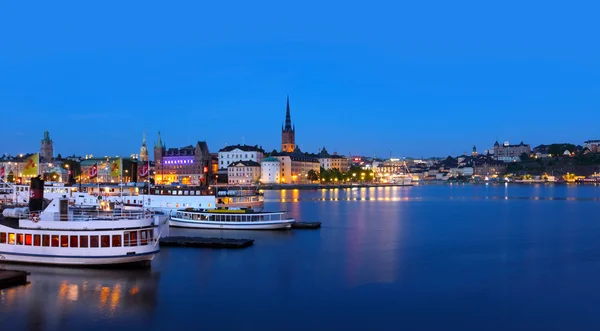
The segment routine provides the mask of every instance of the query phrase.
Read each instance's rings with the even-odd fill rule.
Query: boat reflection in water
[[[25,326],[16,323],[26,320],[29,325],[25,329],[56,330],[83,327],[92,321],[111,320],[135,320],[137,327],[148,326],[151,322],[149,316],[153,315],[157,301],[157,290],[160,274],[149,269],[120,270],[60,268],[54,267],[19,265],[18,269],[30,272],[27,285],[0,290],[0,325],[8,329]],[[0,269],[16,269],[14,265],[0,264]]]

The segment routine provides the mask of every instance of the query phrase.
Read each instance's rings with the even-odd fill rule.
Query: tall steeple
[[[158,133],[158,138],[157,142],[155,146],[155,148],[161,148],[163,147],[161,137],[160,130]]]
[[[282,128],[282,143],[281,152],[294,152],[296,146],[295,137],[295,126],[296,125],[292,126],[290,110],[289,96],[288,94],[286,102],[286,115],[285,124]]]
[[[148,161],[148,152],[146,142],[146,136],[145,129],[143,133],[142,145],[140,149],[139,158],[140,161],[144,162]]]
[[[292,130],[291,121],[290,106],[289,99],[289,95],[287,96],[286,109],[286,115],[285,126],[285,130]]]

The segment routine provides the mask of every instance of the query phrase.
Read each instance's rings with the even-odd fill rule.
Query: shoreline
[[[598,185],[598,183],[575,183],[563,182],[559,183],[553,182],[472,182],[440,181],[429,181],[425,182],[416,182],[410,185],[398,184],[338,184],[339,185],[331,184],[277,184],[261,185],[257,187],[261,190],[285,190],[290,189],[305,190],[328,189],[364,188],[377,187],[408,187],[430,185],[455,185],[459,184],[468,185],[503,185],[507,184],[512,185],[591,185]]]

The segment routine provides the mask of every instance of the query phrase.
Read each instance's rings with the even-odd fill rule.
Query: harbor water
[[[179,328],[194,330],[593,330],[600,329],[600,316],[595,312],[600,302],[600,185],[488,185],[448,184],[405,187],[265,191],[265,210],[288,210],[296,220],[323,222],[319,230],[253,231],[171,229],[170,235],[255,239],[254,245],[246,249],[163,248],[148,270],[105,270],[0,264],[0,268],[31,271],[28,285],[0,290],[0,330],[168,330]]]

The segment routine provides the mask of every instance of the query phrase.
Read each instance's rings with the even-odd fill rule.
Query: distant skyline
[[[214,3],[141,1],[89,3],[69,2],[5,3],[0,14],[0,29],[4,31],[0,56],[0,111],[3,127],[0,133],[0,153],[14,154],[38,151],[45,129],[54,141],[54,155],[128,155],[138,153],[145,129],[150,156],[159,130],[168,147],[180,147],[206,140],[212,153],[231,144],[262,145],[265,150],[280,149],[281,126],[285,119],[286,94],[290,96],[291,118],[296,127],[296,141],[303,151],[314,153],[324,146],[331,153],[385,157],[442,157],[470,152],[474,144],[480,152],[493,146],[494,141],[526,142],[532,145],[567,142],[577,144],[590,139],[600,139],[596,116],[600,108],[600,46],[595,41],[600,24],[595,17],[599,5],[593,2],[562,4],[536,1],[489,4],[475,1],[411,3],[378,1],[363,3],[305,1],[301,3],[284,3],[271,1]]]

